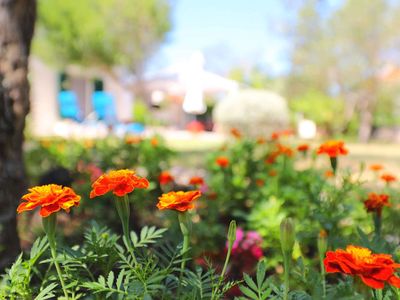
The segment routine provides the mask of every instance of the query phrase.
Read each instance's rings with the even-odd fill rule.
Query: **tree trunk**
[[[22,152],[23,138],[23,132],[25,124],[25,118],[29,110],[29,84],[27,79],[28,65],[28,59],[36,14],[36,0],[0,0],[0,208],[0,271],[13,262],[20,249],[16,223],[16,207],[22,195],[26,189],[24,164]]]

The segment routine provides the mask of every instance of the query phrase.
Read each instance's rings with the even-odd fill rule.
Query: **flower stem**
[[[383,298],[382,289],[377,289],[376,288],[375,293],[376,300],[382,300]]]
[[[337,165],[338,167],[338,162],[337,157],[330,157],[330,163],[334,174],[336,175]]]
[[[380,238],[381,234],[381,227],[382,223],[381,216],[378,212],[374,212],[373,217],[375,230],[375,234],[378,239]]]
[[[56,247],[55,235],[56,217],[56,213],[42,219],[43,226],[47,236],[49,242],[51,253],[61,285],[66,299],[68,299],[68,295],[62,275],[61,269],[59,265],[57,260]]]
[[[326,276],[325,269],[323,262],[323,257],[324,256],[320,255],[320,265],[322,281],[323,297],[325,300],[326,296],[326,278],[325,280]]]
[[[284,264],[284,300],[288,300],[289,299],[288,297],[290,285],[289,275],[290,273],[290,252],[286,252],[286,250],[283,254]]]
[[[181,288],[181,284],[184,271],[186,262],[187,251],[189,247],[190,236],[189,233],[189,229],[187,225],[187,218],[185,213],[180,213],[182,212],[178,213],[178,218],[180,227],[183,237],[183,244],[181,252],[182,258],[182,260],[180,270],[179,282],[178,295],[178,299],[179,299]]]
[[[135,264],[136,265],[137,264],[137,260],[134,254],[132,245],[129,234],[129,228],[130,208],[128,195],[124,195],[124,197],[118,197],[116,200],[116,208],[122,224],[123,234],[125,238],[127,245],[128,250],[132,257]]]

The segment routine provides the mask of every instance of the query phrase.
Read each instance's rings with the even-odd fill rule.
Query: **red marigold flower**
[[[219,156],[218,158],[217,156],[216,162],[220,167],[225,168],[229,165],[230,161],[229,160],[226,156]]]
[[[368,195],[368,199],[364,201],[364,205],[368,213],[369,212],[376,212],[380,217],[383,207],[385,206],[390,207],[391,205],[389,202],[389,197],[387,194],[383,194],[371,193]]]
[[[394,262],[391,255],[385,254],[373,254],[369,249],[357,246],[349,245],[346,250],[338,249],[335,251],[327,251],[324,261],[326,272],[331,273],[341,273],[353,276],[359,276],[366,285],[375,289],[380,289],[384,288],[385,282],[395,287],[400,288],[400,278],[394,275],[395,269],[400,268],[400,264]]]
[[[70,208],[74,206],[78,206],[80,201],[81,197],[74,192],[71,188],[67,187],[63,187],[59,185],[53,184],[38,186],[33,187],[28,190],[29,192],[21,198],[27,202],[23,202],[18,206],[17,211],[19,213],[24,212],[22,211],[32,210],[40,206],[40,214],[42,217],[46,217],[59,210],[63,209],[68,212]]]
[[[384,167],[380,164],[373,164],[369,166],[369,169],[373,171],[377,172],[383,169]]]
[[[236,128],[231,128],[230,132],[232,135],[233,136],[238,139],[240,139],[242,136],[241,132]]]
[[[346,155],[348,154],[348,150],[345,146],[343,141],[339,141],[331,140],[321,144],[317,151],[317,154],[326,154],[330,157],[336,157],[340,155]]]
[[[136,188],[146,188],[150,185],[146,178],[142,178],[136,175],[133,170],[122,169],[124,170],[117,170],[111,171],[106,174],[101,175],[92,185],[92,190],[90,194],[90,198],[92,198],[103,195],[111,191],[112,191],[114,195],[121,197],[131,192]]]
[[[165,185],[169,183],[174,181],[174,177],[169,173],[171,172],[166,171],[162,171],[158,178],[161,185]]]
[[[192,185],[204,185],[204,179],[202,177],[198,176],[194,176],[190,179],[189,184]]]
[[[175,192],[170,192],[162,195],[159,199],[157,206],[160,210],[168,209],[175,210],[182,212],[195,208],[194,207],[193,201],[197,200],[201,195],[201,193],[198,189],[197,190],[185,192],[181,191]]]
[[[308,144],[301,144],[297,146],[297,150],[301,152],[305,152],[309,150],[309,148],[310,148]]]
[[[380,178],[387,183],[389,183],[393,182],[397,180],[396,176],[393,175],[389,173],[386,173],[382,174]]]

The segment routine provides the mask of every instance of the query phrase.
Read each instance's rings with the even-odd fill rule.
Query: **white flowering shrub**
[[[213,119],[217,130],[222,131],[228,131],[232,128],[236,128],[241,132],[251,136],[259,136],[263,134],[269,134],[273,131],[287,127],[289,122],[289,110],[285,99],[277,94],[265,90],[246,89],[237,92],[228,96],[216,105],[213,112]]]

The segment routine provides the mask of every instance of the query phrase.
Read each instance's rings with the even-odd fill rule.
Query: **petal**
[[[384,287],[384,281],[380,281],[363,275],[359,275],[362,280],[366,285],[375,289],[383,289]]]
[[[397,276],[393,276],[389,278],[388,283],[393,286],[397,288],[400,288],[400,278],[396,277]]]

